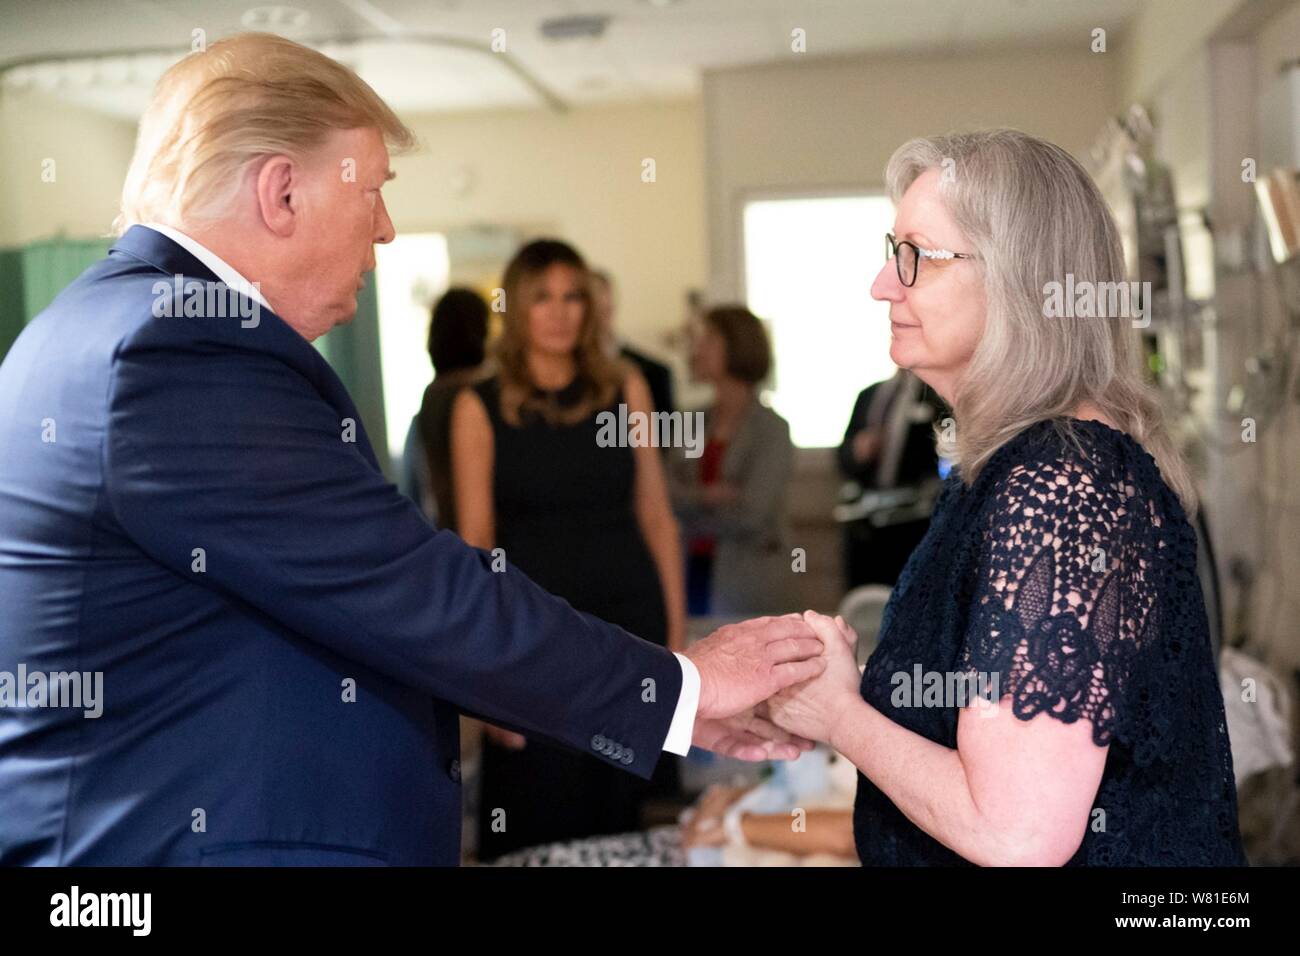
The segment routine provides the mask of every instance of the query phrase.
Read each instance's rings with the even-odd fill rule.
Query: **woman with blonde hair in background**
[[[854,836],[861,861],[875,865],[1009,865],[1174,866],[1243,864],[1232,759],[1196,564],[1195,493],[1185,465],[1162,423],[1157,395],[1141,376],[1130,309],[1115,309],[1102,293],[1126,279],[1120,237],[1104,200],[1083,167],[1060,147],[1011,129],[913,140],[894,153],[886,173],[897,216],[872,296],[889,304],[892,359],[933,387],[952,407],[955,429],[938,428],[939,452],[954,462],[926,536],[908,561],[886,609],[877,648],[860,679],[849,642],[827,641],[828,667],[821,677],[778,695],[771,712],[785,729],[827,742],[859,768]],[[1094,291],[1093,308],[1062,319],[1053,298],[1064,287]],[[841,622],[808,615],[826,639],[848,630]]]

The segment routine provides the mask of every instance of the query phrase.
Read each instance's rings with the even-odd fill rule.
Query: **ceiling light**
[[[611,17],[604,15],[574,15],[543,20],[540,25],[540,32],[544,38],[554,41],[577,39],[598,39],[602,37]]]
[[[241,24],[248,29],[253,30],[282,33],[299,31],[305,27],[311,16],[306,10],[284,5],[265,5],[248,9],[241,15]]]

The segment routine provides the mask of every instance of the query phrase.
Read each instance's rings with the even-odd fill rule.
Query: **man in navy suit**
[[[648,778],[664,748],[682,754],[692,743],[748,759],[795,756],[811,744],[777,730],[761,712],[765,698],[824,669],[820,639],[795,615],[727,627],[678,656],[574,609],[447,531],[437,531],[382,476],[351,399],[310,341],[351,317],[375,244],[394,237],[380,189],[389,177],[388,145],[409,146],[410,134],[368,86],[335,62],[281,38],[252,34],[225,40],[180,62],[165,75],[145,116],[123,197],[121,239],[26,328],[0,367],[0,828],[0,864],[456,864],[459,852],[458,712],[554,741]]]

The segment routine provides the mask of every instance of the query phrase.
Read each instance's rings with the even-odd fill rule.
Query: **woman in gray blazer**
[[[706,442],[701,456],[692,458],[679,448],[672,453],[670,473],[673,502],[686,540],[689,608],[691,615],[739,616],[787,612],[791,565],[786,522],[786,501],[793,456],[787,421],[759,401],[758,390],[771,369],[771,351],[762,322],[742,306],[722,306],[707,312],[692,357],[693,375],[714,385],[714,404],[704,412]]]

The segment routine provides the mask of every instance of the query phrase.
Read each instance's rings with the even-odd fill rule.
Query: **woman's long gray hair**
[[[1145,380],[1131,318],[1044,318],[1048,283],[1091,282],[1100,290],[1127,279],[1120,236],[1104,199],[1085,169],[1062,148],[1014,129],[996,129],[910,140],[892,155],[885,176],[894,204],[924,171],[941,169],[940,189],[944,204],[971,244],[983,273],[987,300],[986,329],[952,398],[955,428],[936,427],[938,451],[956,465],[968,486],[1000,445],[1037,421],[1064,416],[1063,437],[1078,444],[1068,418],[1080,402],[1089,401],[1150,452],[1189,517],[1195,514],[1197,498],[1187,465],[1166,430],[1156,389]]]

